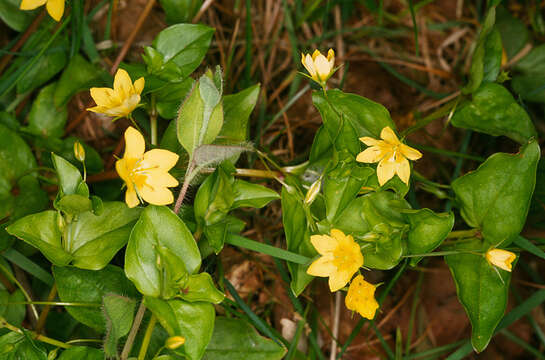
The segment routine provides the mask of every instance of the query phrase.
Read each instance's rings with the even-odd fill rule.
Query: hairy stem
[[[146,308],[144,304],[142,300],[139,307],[132,326],[122,351],[121,360],[127,360],[130,354],[136,335],[138,331],[146,310]]]

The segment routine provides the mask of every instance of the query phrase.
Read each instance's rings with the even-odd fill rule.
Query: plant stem
[[[142,300],[139,307],[129,334],[123,348],[121,356],[121,360],[127,360],[129,356],[137,333],[145,313],[146,308]]]
[[[452,231],[447,235],[447,239],[452,238],[467,238],[476,236],[479,232],[479,230],[477,229],[471,229],[467,230]]]
[[[157,320],[156,316],[153,313],[152,316],[147,327],[138,356],[138,360],[144,360],[146,355],[147,351],[155,325]]]
[[[72,346],[65,343],[48,337],[29,330],[30,333],[34,339],[49,344],[66,349],[70,348]],[[15,326],[8,323],[4,318],[0,318],[0,328],[6,328],[12,331],[22,335],[24,334],[22,330]]]
[[[196,174],[196,171],[194,171],[194,167],[193,162],[194,161],[190,160],[190,164],[187,169],[183,184],[175,204],[174,209],[174,214],[178,214],[184,199],[187,191],[192,180]]]
[[[17,285],[29,303],[31,303],[30,306],[33,315],[35,319],[38,319],[38,313],[33,303],[32,305],[32,300],[29,294],[28,293],[19,281],[13,276],[9,270],[1,264],[0,265],[0,271],[3,272],[6,277],[11,281]]]
[[[156,100],[156,96],[153,92],[151,95],[151,102],[150,106],[151,106],[149,114],[150,118],[151,143],[152,145],[156,146],[157,144],[157,117]]]

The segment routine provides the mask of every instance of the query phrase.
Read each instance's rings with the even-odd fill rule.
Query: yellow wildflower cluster
[[[341,231],[337,229],[332,229],[329,235],[315,235],[311,236],[311,242],[321,256],[311,264],[307,270],[308,275],[323,277],[329,277],[329,287],[332,292],[342,289],[350,281],[353,276],[363,265],[364,259],[359,245],[356,243],[351,235],[346,235]],[[360,274],[350,284],[345,302],[348,309],[359,312],[360,315],[369,319],[373,319],[378,305],[374,297],[375,286],[365,281]]]

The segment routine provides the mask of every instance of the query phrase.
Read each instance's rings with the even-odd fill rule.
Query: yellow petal
[[[345,304],[348,309],[353,311],[357,311],[361,316],[371,320],[373,319],[379,306],[374,296],[376,286],[365,281],[362,275],[357,275],[352,281],[348,290],[348,293],[345,299]]]
[[[376,146],[372,146],[357,155],[356,159],[358,162],[369,163],[374,163],[379,161],[383,159],[386,154],[385,153],[380,147]]]
[[[329,76],[331,72],[331,68],[328,61],[327,62],[327,58],[320,54],[314,60],[316,71],[320,80],[325,81]]]
[[[369,146],[373,146],[377,145],[382,142],[381,141],[373,138],[371,137],[362,137],[358,139],[363,142],[365,145]]]
[[[167,172],[161,169],[153,169],[146,171],[147,176],[146,183],[153,187],[174,187],[179,185],[179,181]]]
[[[332,262],[333,258],[332,255],[325,255],[327,256],[322,256],[313,262],[308,268],[306,273],[313,276],[326,277],[330,276],[330,274],[336,271],[336,268]]]
[[[94,106],[96,107],[88,108],[85,110],[101,114],[106,114],[106,113],[108,110],[108,108],[101,106]]]
[[[125,201],[127,205],[129,208],[133,208],[139,205],[141,203],[140,202],[137,195],[135,190],[132,184],[127,184],[127,190],[125,196]]]
[[[317,49],[313,52],[312,57],[313,62],[317,57],[321,55],[321,52]]]
[[[151,204],[156,205],[166,205],[170,204],[174,202],[174,197],[172,193],[168,188],[164,187],[152,187],[144,185],[144,186],[138,189],[138,191],[143,200]]]
[[[337,243],[341,241],[345,241],[354,242],[353,237],[350,235],[345,235],[341,230],[333,228],[330,232],[331,236],[336,240],[336,244]]]
[[[138,79],[134,82],[134,89],[136,93],[140,95],[144,88],[145,84],[145,79],[142,77]]]
[[[47,0],[22,0],[20,7],[21,10],[32,10],[45,4],[46,4]]]
[[[145,146],[145,142],[144,138],[139,131],[132,127],[128,127],[124,135],[126,144],[125,147],[124,158],[136,159],[140,159],[144,156]]]
[[[333,69],[334,67],[335,58],[335,54],[332,48],[328,50],[327,59],[329,63],[330,69]]]
[[[382,186],[395,175],[396,171],[396,167],[397,165],[393,159],[389,158],[384,158],[386,159],[381,160],[378,165],[376,170],[379,183],[380,186]]]
[[[313,235],[309,238],[312,244],[319,254],[324,255],[329,252],[333,251],[337,246],[337,240],[330,236],[326,235]]]
[[[417,150],[404,144],[399,144],[399,148],[404,157],[405,157],[410,160],[416,160],[421,158],[422,157],[422,153],[421,153]]]
[[[401,156],[401,159],[398,163],[396,160],[396,172],[399,177],[404,183],[408,185],[410,176],[410,166],[408,160],[402,157]]]
[[[115,165],[116,169],[117,172],[120,177],[125,183],[129,183],[130,181],[130,170],[127,165],[127,159],[122,158],[116,161]]]
[[[344,271],[334,271],[329,277],[328,283],[330,288],[330,291],[333,292],[341,289],[349,282],[350,278],[353,274],[349,274],[348,272]]]
[[[308,53],[302,61],[304,66],[309,73],[313,79],[316,79],[316,73],[314,65],[314,62],[309,54]]]
[[[167,150],[161,149],[154,149],[147,151],[144,155],[144,159],[145,167],[157,167],[164,170],[168,171],[175,166],[179,158],[177,154]]]
[[[90,89],[90,94],[93,99],[97,105],[102,106],[110,106],[112,102],[114,96],[115,96],[113,90],[109,88],[101,87],[103,88],[100,88],[94,87]]]
[[[115,76],[114,81],[114,92],[122,99],[128,98],[134,92],[132,82],[130,77],[128,73],[123,69],[118,69]]]
[[[391,128],[387,126],[382,129],[380,136],[382,139],[392,145],[397,145],[400,143],[398,138],[395,133]]]
[[[64,12],[65,2],[65,0],[48,0],[47,3],[46,7],[49,14],[54,20],[59,21],[60,21]]]

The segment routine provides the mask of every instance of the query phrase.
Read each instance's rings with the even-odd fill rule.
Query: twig
[[[150,13],[155,3],[155,0],[149,0],[139,17],[134,28],[124,44],[112,66],[110,72],[112,75],[115,74],[121,62],[122,62],[135,39],[144,22]]]

